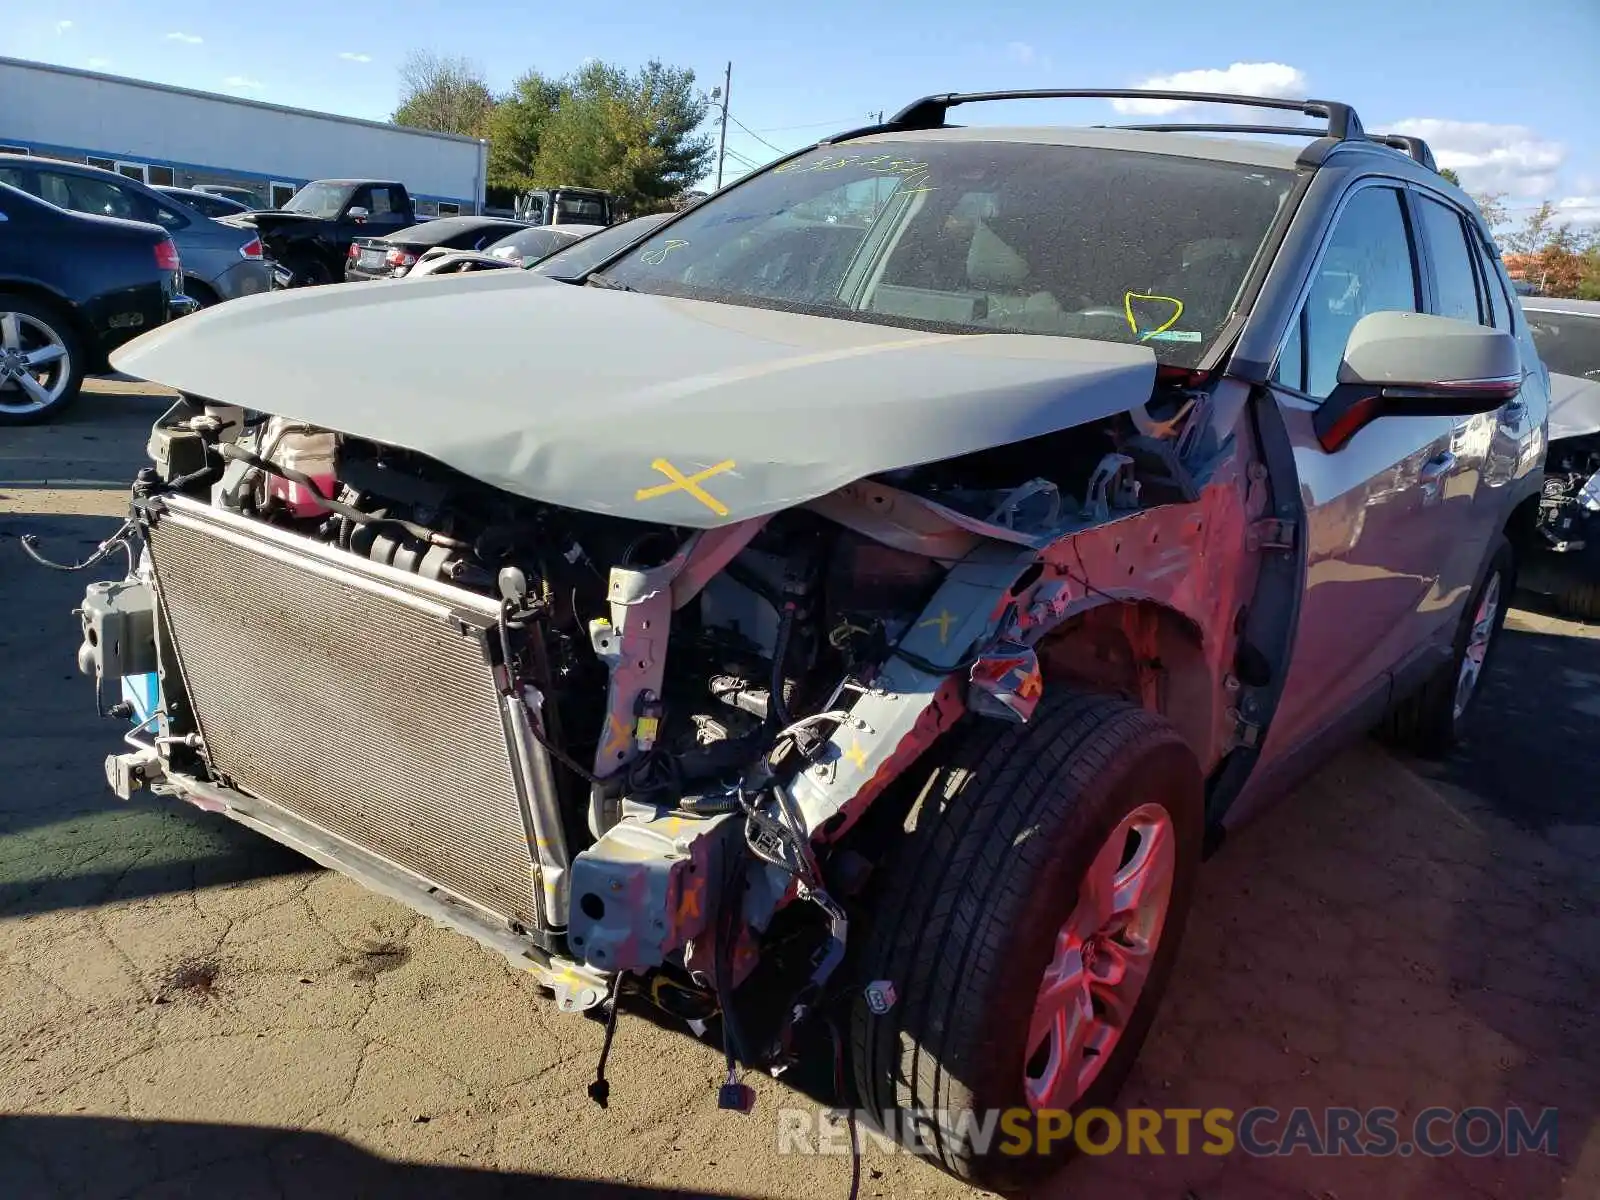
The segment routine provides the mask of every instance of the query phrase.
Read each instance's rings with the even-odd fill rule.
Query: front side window
[[[1482,323],[1477,278],[1472,253],[1461,218],[1455,210],[1426,197],[1419,197],[1421,222],[1428,239],[1431,267],[1435,285],[1435,310],[1440,315],[1475,323]]]
[[[1414,251],[1400,191],[1392,188],[1368,186],[1357,191],[1343,209],[1327,241],[1304,304],[1288,337],[1275,377],[1278,382],[1319,399],[1332,393],[1350,334],[1361,317],[1384,311],[1420,312]]]
[[[606,268],[607,279],[644,292],[951,332],[1040,334],[1148,344],[1163,363],[1197,365],[1236,309],[1248,274],[1274,227],[1294,182],[1289,171],[1128,151],[1022,143],[884,139],[851,147],[813,150],[710,198]]]
[[[1600,379],[1600,314],[1590,315],[1534,309],[1525,306],[1524,312],[1540,357],[1549,370],[1559,374]]]

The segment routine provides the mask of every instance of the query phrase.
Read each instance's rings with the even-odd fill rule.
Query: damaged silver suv
[[[1368,135],[1348,105],[1181,93],[1066,92],[931,96],[883,124],[831,138],[740,180],[569,281],[501,271],[412,289],[317,289],[239,301],[141,337],[115,366],[183,394],[155,428],[124,536],[139,555],[128,579],[91,586],[83,606],[83,670],[119,687],[130,747],[106,764],[120,796],[142,788],[221,812],[490,945],[546,983],[565,1011],[650,1003],[727,1046],[726,1108],[749,1103],[736,1071],[803,1060],[833,1029],[849,1062],[850,1105],[929,1148],[946,1170],[998,1190],[1028,1185],[1060,1159],[1004,1157],[976,1136],[991,1113],[1050,1115],[1107,1103],[1128,1074],[1169,980],[1201,863],[1231,825],[1312,768],[1340,739],[1378,725],[1416,752],[1443,753],[1461,731],[1503,620],[1521,539],[1535,527],[1548,405],[1546,381],[1483,218],[1414,139]],[[947,111],[977,101],[1118,96],[1260,106],[1316,117],[1325,128],[1220,127],[964,128]]]

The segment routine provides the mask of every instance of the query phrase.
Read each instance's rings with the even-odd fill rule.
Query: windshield
[[[353,192],[352,187],[323,183],[310,183],[300,189],[283,206],[283,211],[298,212],[325,218],[336,218]]]
[[[1559,374],[1600,379],[1600,315],[1591,315],[1524,309],[1540,357],[1551,371]]]
[[[876,140],[852,153],[819,148],[706,201],[605,271],[607,278],[635,290],[954,332],[1018,332],[1149,343],[1160,361],[1195,366],[1236,307],[1244,281],[1294,183],[1289,171],[1128,151],[1004,142]]]
[[[567,282],[577,280],[597,265],[647,234],[675,214],[665,213],[639,217],[591,234],[549,256],[531,267],[534,272]]]

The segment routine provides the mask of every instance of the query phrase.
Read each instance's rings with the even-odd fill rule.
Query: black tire
[[[1496,539],[1458,627],[1450,660],[1439,668],[1424,684],[1393,707],[1380,731],[1389,744],[1422,758],[1435,759],[1444,757],[1458,745],[1482,690],[1482,681],[1492,665],[1515,585],[1515,556],[1510,542],[1502,536]],[[1488,643],[1477,680],[1460,712],[1456,711],[1458,683],[1479,608],[1490,588],[1498,585],[1498,608],[1491,623]]]
[[[1588,622],[1600,622],[1600,579],[1581,582],[1574,582],[1555,595],[1556,605],[1563,614]]]
[[[64,373],[64,385],[52,401],[42,407],[21,411],[7,411],[6,404],[19,409],[26,396],[17,384],[7,382],[0,394],[0,426],[39,423],[56,417],[79,397],[85,375],[87,355],[78,332],[70,318],[59,308],[27,296],[0,292],[0,314],[17,314],[43,327],[66,350],[58,370]],[[61,378],[47,373],[48,386],[53,392]],[[26,342],[39,330],[33,329],[23,334]],[[4,353],[4,345],[0,342],[0,354]]]
[[[1563,615],[1589,622],[1600,621],[1600,516],[1591,515],[1583,532],[1586,543],[1580,550],[1548,556],[1555,561],[1549,564],[1560,572],[1553,579],[1552,598],[1557,608]]]
[[[292,287],[324,286],[333,282],[335,277],[327,265],[314,255],[302,252],[290,256],[286,262],[294,277]]]
[[[1140,1050],[1167,983],[1192,900],[1203,837],[1203,782],[1195,755],[1166,721],[1120,699],[1055,691],[1025,727],[978,720],[948,741],[907,821],[907,833],[878,874],[862,956],[854,968],[860,981],[889,980],[898,994],[887,1014],[874,1015],[861,997],[852,1002],[851,1051],[856,1101],[877,1127],[905,1142],[907,1128],[920,1128],[933,1162],[959,1178],[999,1192],[1030,1187],[1065,1164],[1073,1148],[1058,1142],[1049,1156],[1005,1154],[999,1134],[985,1150],[939,1129],[936,1118],[1026,1109],[1029,1024],[1058,933],[1075,906],[1087,867],[1124,817],[1154,798],[1167,811],[1175,838],[1175,861],[1167,913],[1143,991],[1099,1074],[1070,1111],[1104,1106],[1118,1093]]]

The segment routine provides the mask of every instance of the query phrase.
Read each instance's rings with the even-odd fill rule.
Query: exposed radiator
[[[494,681],[487,651],[498,609],[489,599],[361,560],[341,551],[174,496],[149,533],[150,555],[181,671],[211,763],[228,782],[495,914],[532,930],[543,926],[533,818],[520,782],[517,738]]]

